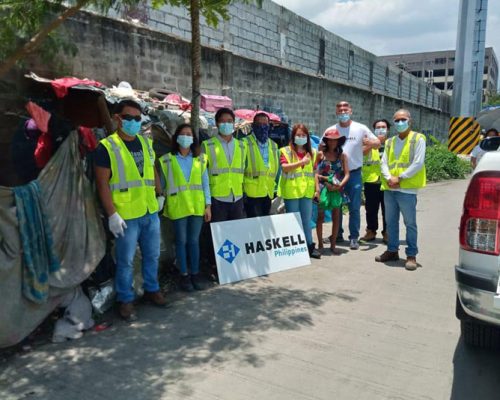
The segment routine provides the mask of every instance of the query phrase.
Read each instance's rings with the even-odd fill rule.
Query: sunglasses
[[[130,121],[135,120],[133,121],[139,122],[143,119],[142,118],[139,114],[139,116],[134,116],[127,114],[125,115],[120,115],[120,118],[123,120]]]
[[[395,119],[394,122],[396,123],[401,122],[405,122],[409,120],[405,118],[400,118],[402,119]]]

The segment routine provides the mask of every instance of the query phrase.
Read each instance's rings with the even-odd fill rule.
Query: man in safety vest
[[[388,235],[388,249],[381,255],[376,257],[377,262],[399,261],[399,223],[400,213],[402,214],[406,228],[406,258],[405,269],[414,270],[418,267],[416,256],[418,252],[417,241],[417,228],[416,215],[417,193],[419,189],[425,187],[426,183],[425,156],[426,146],[425,135],[411,131],[411,116],[409,110],[401,109],[394,114],[394,122],[398,135],[387,140],[381,164],[382,176],[382,188],[385,192],[384,197]]]
[[[268,115],[264,113],[257,113],[254,117],[252,128],[252,134],[246,138],[247,150],[247,161],[243,185],[245,196],[245,209],[247,218],[270,215],[271,203],[274,196],[275,186],[275,182],[279,167],[278,150],[276,143],[269,138],[270,125]]]
[[[160,181],[155,166],[155,154],[152,148],[151,140],[142,137],[139,133],[141,125],[141,106],[132,100],[123,100],[117,105],[114,117],[117,123],[117,131],[101,141],[95,155],[95,172],[97,189],[104,209],[108,217],[109,230],[115,236],[116,264],[115,284],[120,317],[128,321],[136,319],[133,303],[134,299],[133,280],[133,261],[137,245],[140,246],[142,258],[142,271],[144,279],[144,298],[156,305],[163,306],[167,303],[160,291],[158,280],[158,263],[160,252],[160,226],[158,211],[163,206],[164,198],[155,196],[161,193]]]
[[[381,189],[381,154],[383,154],[383,145],[378,149],[371,148],[370,146],[364,146],[363,150],[364,158],[363,156],[362,178],[363,182],[365,199],[366,221],[367,228],[365,236],[360,239],[364,241],[371,241],[375,240],[377,231],[379,226],[379,221],[378,216],[380,207],[382,211],[383,228],[382,230],[383,240],[387,245],[387,237],[385,217],[384,193]],[[375,134],[382,145],[385,143],[390,125],[388,121],[384,119],[378,119],[372,125]]]
[[[216,112],[215,119],[219,134],[202,143],[202,150],[205,154],[207,159],[210,190],[212,198],[211,204],[212,222],[219,222],[240,219],[244,218],[243,189],[243,183],[247,153],[245,141],[238,140],[233,137],[235,116],[233,111],[228,108],[221,108]],[[213,250],[209,255],[209,259],[214,270],[216,264]]]

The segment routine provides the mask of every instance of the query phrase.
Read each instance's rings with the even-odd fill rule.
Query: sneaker
[[[413,271],[417,269],[418,265],[416,259],[416,257],[410,256],[408,256],[406,261],[405,264],[405,269],[411,271]]]
[[[350,242],[350,248],[351,250],[355,250],[359,249],[359,243],[357,239],[351,239]]]
[[[361,238],[360,240],[367,242],[368,242],[372,241],[376,239],[376,232],[371,230],[366,230],[366,234],[362,237]]]
[[[195,290],[190,276],[188,275],[185,275],[181,276],[180,286],[181,290],[185,291],[186,292],[192,292]]]
[[[128,302],[130,303],[120,303],[119,308],[119,314],[121,318],[128,322],[131,322],[137,320],[137,315],[136,315],[134,306],[132,302]]]
[[[386,251],[381,255],[376,257],[375,260],[377,262],[399,261],[399,255],[397,251],[395,252],[390,251]]]
[[[316,248],[315,250],[315,245],[314,243],[308,246],[309,254],[311,258],[320,259],[321,259],[321,254]]]
[[[199,274],[193,274],[195,275],[191,275],[191,279],[192,287],[196,290],[200,291],[205,289],[204,285],[203,285],[199,276]]]
[[[336,238],[336,243],[341,243],[345,242],[345,240],[343,236],[342,235],[338,235]]]
[[[165,307],[167,303],[166,299],[164,297],[160,291],[159,290],[154,292],[149,292],[145,291],[143,296],[143,300],[144,300],[151,303],[156,306],[161,307]]]

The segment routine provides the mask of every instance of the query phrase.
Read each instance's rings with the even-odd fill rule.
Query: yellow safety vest
[[[406,138],[400,155],[398,159],[395,157],[393,141],[397,138],[393,137],[387,140],[385,147],[386,158],[388,163],[389,171],[391,176],[397,177],[402,173],[413,163],[417,141],[421,138],[425,139],[425,135],[411,131]],[[425,166],[416,174],[410,178],[402,179],[400,183],[400,188],[405,189],[418,189],[426,186],[426,171]],[[381,190],[390,190],[386,179],[382,176],[382,181]]]
[[[269,139],[267,144],[269,157],[268,166],[265,165],[258,144],[254,135],[249,135],[246,140],[248,153],[247,167],[246,165],[244,180],[244,191],[247,196],[251,198],[267,197],[274,198],[275,181],[278,170],[279,161],[278,160],[278,149],[275,142]]]
[[[141,176],[132,155],[119,135],[116,132],[100,141],[107,150],[110,158],[112,175],[110,179],[109,184],[111,190],[113,203],[117,211],[124,220],[142,217],[148,213],[154,213],[158,211],[158,203],[156,199],[155,188],[155,179],[154,168],[155,154],[152,148],[152,143],[150,139],[146,139],[139,135],[137,136],[141,143],[144,157],[143,175]]]
[[[236,196],[243,196],[243,181],[245,169],[246,149],[244,142],[233,138],[234,142],[234,152],[231,165],[230,166],[221,143],[219,137],[214,137],[202,143],[204,152],[208,160],[208,168],[211,196],[216,197],[227,197],[232,193]]]
[[[205,208],[205,200],[202,183],[202,176],[206,168],[206,158],[203,154],[198,157],[194,157],[188,182],[187,182],[176,156],[169,153],[164,155],[159,159],[162,172],[166,183],[164,193],[166,197],[166,205],[163,214],[170,219],[174,220],[190,216],[203,216]]]
[[[282,171],[280,179],[278,195],[284,199],[299,199],[305,197],[313,199],[315,191],[315,182],[314,163],[316,159],[316,152],[313,148],[313,153],[311,161],[307,165],[288,172]],[[280,153],[285,156],[288,164],[299,161],[289,145],[280,149]]]
[[[381,173],[381,163],[380,154],[378,149],[372,149],[368,154],[364,156],[363,160],[362,173],[362,178],[363,182],[370,183],[375,183],[380,181]]]

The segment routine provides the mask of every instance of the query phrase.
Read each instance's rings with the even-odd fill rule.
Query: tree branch
[[[2,63],[0,65],[0,78],[7,74],[12,67],[21,59],[24,58],[37,49],[49,34],[56,29],[68,18],[73,16],[91,0],[78,0],[78,2],[73,6],[67,9],[60,15],[49,23],[26,43],[18,49]]]

